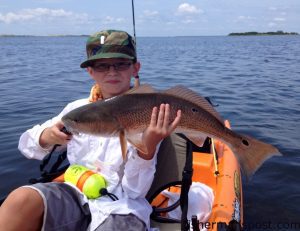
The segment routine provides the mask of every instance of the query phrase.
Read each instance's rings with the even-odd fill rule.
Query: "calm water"
[[[217,110],[226,118],[230,120],[234,130],[251,135],[277,146],[285,156],[271,158],[261,167],[249,182],[244,182],[245,221],[249,223],[262,222],[283,223],[300,222],[300,80],[300,36],[274,36],[270,37],[194,37],[138,38],[138,55],[142,63],[141,78],[142,82],[152,84],[156,87],[162,89],[181,83],[205,96],[210,96],[218,106]],[[80,69],[79,65],[85,58],[85,37],[9,37],[11,38],[0,38],[0,164],[0,197],[4,196],[11,190],[25,183],[30,178],[38,175],[38,161],[25,159],[19,152],[17,148],[19,136],[27,129],[57,114],[68,102],[88,95],[92,82],[85,71]]]

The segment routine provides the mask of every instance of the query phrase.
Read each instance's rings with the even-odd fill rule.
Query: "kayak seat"
[[[157,155],[157,164],[153,182],[146,196],[147,199],[153,207],[153,212],[151,216],[151,228],[158,228],[162,231],[173,230],[182,230],[182,221],[170,218],[168,218],[166,212],[171,211],[179,206],[181,202],[179,200],[168,208],[168,199],[159,193],[166,189],[172,192],[180,194],[182,182],[183,169],[185,168],[187,155],[187,145],[191,145],[194,158],[195,160],[195,155],[208,155],[211,159],[210,146],[210,140],[208,137],[205,141],[203,147],[200,148],[188,141],[180,134],[172,134],[172,135],[163,140]],[[197,166],[193,165],[194,171],[197,170]],[[206,167],[211,168],[211,165]]]
[[[163,186],[171,182],[180,181],[182,180],[182,172],[185,164],[186,158],[186,151],[187,141],[179,134],[172,134],[163,140],[160,147],[159,151],[157,155],[157,161],[156,170],[152,184],[146,196],[147,199],[149,200],[156,191]],[[192,145],[193,152],[206,153],[210,153],[210,139],[208,138],[204,141],[203,147],[199,147],[191,143]]]

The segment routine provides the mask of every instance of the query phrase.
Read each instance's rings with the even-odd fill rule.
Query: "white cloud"
[[[287,20],[284,18],[275,18],[272,20],[279,22],[283,22]]]
[[[190,19],[186,19],[181,22],[185,24],[190,24],[196,22],[194,20]]]
[[[271,22],[267,25],[270,27],[274,27],[278,25],[277,24],[273,22]]]
[[[237,20],[240,21],[253,20],[256,18],[250,16],[246,16],[240,15],[242,16],[238,16]]]
[[[244,16],[238,16],[238,20],[243,20],[247,17]]]
[[[123,18],[117,18],[115,19],[117,23],[121,23],[125,22],[125,19]]]
[[[268,10],[273,11],[277,11],[277,7],[274,7],[272,6],[268,8],[270,9]]]
[[[106,16],[104,19],[104,23],[110,23],[114,22],[114,18],[110,16]]]
[[[159,12],[158,14],[158,11],[154,11],[144,10],[143,12],[146,17],[151,17],[158,16]]]
[[[4,15],[0,13],[0,22],[7,23],[5,24],[9,24],[13,22],[28,20],[33,18],[35,16],[31,15],[21,14],[17,14],[10,12]]]
[[[0,22],[4,23],[9,24],[17,22],[30,21],[45,19],[50,19],[50,20],[58,18],[71,18],[75,20],[80,20],[87,19],[87,14],[76,14],[70,11],[66,11],[62,9],[56,9],[40,8],[37,8],[33,9],[24,9],[17,12],[9,12],[5,14],[0,14]]]
[[[107,24],[122,23],[126,21],[124,18],[122,18],[118,17],[106,16],[103,20],[103,24]]]
[[[169,21],[165,23],[167,24],[165,25],[175,25],[177,23],[173,21]]]
[[[182,14],[195,14],[202,13],[203,11],[195,6],[188,3],[183,3],[179,5],[177,9],[177,13]]]

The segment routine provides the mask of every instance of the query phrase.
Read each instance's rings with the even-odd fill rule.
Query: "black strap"
[[[42,182],[42,183],[51,181],[65,172],[68,167],[69,167],[69,163],[66,163],[66,164],[62,166],[63,162],[67,159],[67,149],[63,152],[58,154],[57,158],[53,165],[47,168],[51,170],[46,170],[46,168],[50,161],[56,149],[56,148],[61,145],[54,145],[53,149],[51,151],[48,155],[45,156],[40,165],[40,169],[41,175],[39,178],[33,178],[29,179],[29,183],[32,184]]]
[[[63,152],[64,153],[59,154],[57,158],[55,163],[53,165],[50,170],[50,172],[57,172],[58,169],[67,157],[67,150]]]
[[[102,196],[106,196],[106,195],[112,199],[112,201],[116,201],[120,199],[115,195],[116,194],[111,193],[110,194],[106,188],[102,188],[100,189],[100,193]]]
[[[40,165],[40,171],[43,172],[45,167],[49,162],[52,156],[52,155],[55,151],[58,146],[59,146],[61,145],[56,145],[58,144],[54,145],[52,149],[43,159]]]
[[[177,208],[180,204],[180,199],[171,205],[163,208],[153,206],[153,210],[151,214],[151,219],[159,222],[166,223],[180,223],[180,220],[176,219],[175,219],[164,217],[160,214],[163,213],[169,212]],[[169,182],[169,183],[158,188],[151,196],[148,200],[150,204],[151,204],[154,199],[163,191],[171,187],[181,187],[182,181],[175,181],[173,182]]]
[[[49,182],[53,180],[59,176],[64,173],[69,166],[69,164],[67,164],[59,168],[54,172],[48,172],[46,171],[42,172],[40,177],[38,178],[33,178],[29,179],[29,183],[31,184],[40,183],[40,182],[42,183]]]
[[[40,165],[40,170],[42,173],[49,162],[53,154],[57,148],[57,147],[61,146],[59,144],[55,144],[49,154],[46,155],[43,159]],[[50,171],[51,172],[52,172],[58,168],[62,162],[66,159],[67,152],[65,151],[64,153],[60,155],[56,162]],[[60,131],[68,135],[72,135],[72,133],[68,131],[64,126]],[[60,161],[59,159],[60,157]],[[53,171],[52,170],[53,168]]]
[[[187,143],[186,154],[186,160],[184,168],[182,175],[182,185],[180,197],[180,204],[182,212],[181,221],[181,230],[184,231],[188,231],[189,229],[189,222],[187,218],[188,206],[188,194],[190,187],[192,183],[193,167],[193,155],[192,142],[187,139],[186,138]]]
[[[151,204],[154,199],[163,191],[166,189],[167,189],[173,186],[178,186],[182,184],[182,181],[172,181],[174,182],[170,182],[160,187],[156,190],[155,190],[153,194],[149,197],[148,202]]]
[[[181,223],[181,231],[188,231],[190,226],[187,218],[188,206],[188,195],[190,187],[192,183],[193,167],[193,146],[192,142],[187,139],[187,137],[182,134],[177,134],[181,137],[186,140],[186,159],[184,168],[182,174],[182,181],[171,182],[159,188],[153,194],[149,199],[150,204],[156,196],[165,189],[166,189],[172,186],[181,185],[181,189],[180,198],[177,202],[170,206],[165,208],[159,208],[153,207],[153,211],[151,215],[151,219],[161,222],[174,223]],[[174,219],[162,217],[160,214],[161,213],[172,211],[174,209],[179,206],[180,205],[182,212],[181,220]]]

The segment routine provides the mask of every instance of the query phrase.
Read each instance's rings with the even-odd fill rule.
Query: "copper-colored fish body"
[[[202,146],[203,142],[207,136],[220,140],[230,146],[237,157],[244,173],[249,176],[254,173],[259,166],[268,158],[280,152],[271,145],[264,143],[253,138],[241,135],[227,128],[218,112],[207,102],[207,100],[191,90],[181,86],[174,87],[165,91],[157,92],[147,85],[141,85],[141,86],[126,93],[126,94],[80,107],[74,112],[63,117],[63,122],[68,129],[93,134],[105,136],[118,136],[121,130],[124,131],[125,136],[128,141],[143,152],[146,152],[141,139],[141,135],[150,123],[151,115],[153,107],[158,107],[162,104],[170,104],[170,121],[174,120],[178,110],[181,110],[181,120],[174,132],[183,133],[194,143],[199,146]]]

